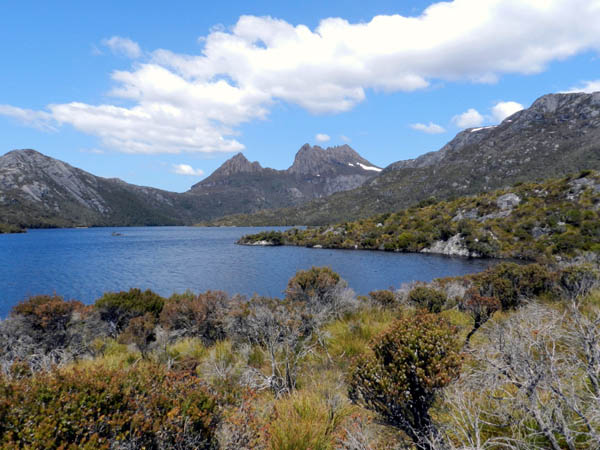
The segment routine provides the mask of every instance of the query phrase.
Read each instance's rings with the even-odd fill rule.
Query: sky
[[[180,192],[207,176],[237,151],[269,168],[284,169],[291,165],[296,151],[305,143],[324,147],[349,144],[370,162],[381,167],[440,148],[464,128],[493,126],[546,93],[600,91],[600,0],[457,0],[445,2],[402,0],[341,0],[289,2],[260,0],[223,2],[130,0],[91,2],[56,0],[4,0],[0,4],[0,155],[14,149],[31,148],[102,177],[117,177],[131,183]]]

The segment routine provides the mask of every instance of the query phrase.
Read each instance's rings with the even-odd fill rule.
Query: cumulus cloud
[[[316,134],[315,138],[317,141],[322,143],[327,142],[331,139],[329,135],[320,133],[318,134]]]
[[[314,114],[345,112],[363,101],[371,90],[386,92],[412,91],[425,88],[433,81],[464,81],[490,83],[507,73],[531,74],[543,71],[549,63],[586,51],[600,49],[600,10],[597,0],[456,0],[432,4],[418,16],[380,15],[365,23],[351,23],[341,18],[323,19],[315,29],[269,17],[242,16],[232,28],[215,28],[201,38],[202,51],[195,55],[180,54],[164,49],[153,51],[145,64],[135,64],[130,70],[113,72],[115,86],[111,93],[117,100],[114,104],[92,105],[76,102],[49,106],[44,113],[51,126],[70,125],[83,132],[98,136],[105,146],[132,153],[239,151],[245,147],[235,138],[242,123],[266,118],[273,104],[280,102],[295,104]],[[140,46],[127,39],[114,36],[104,42],[108,47],[131,57],[141,56]]]
[[[492,109],[492,116],[493,120],[497,122],[502,122],[506,118],[518,111],[524,109],[523,105],[519,103],[512,101],[501,101],[496,104]]]
[[[467,128],[476,127],[482,124],[485,120],[483,116],[474,108],[470,108],[465,112],[461,114],[457,115],[453,117],[452,122],[457,126],[462,129]]]
[[[191,166],[186,164],[174,164],[173,167],[173,172],[180,175],[196,176],[200,176],[204,174],[203,170],[199,169],[195,169]]]
[[[124,38],[119,36],[113,36],[113,37],[101,40],[102,45],[107,47],[115,54],[122,55],[133,59],[138,58],[142,55],[142,52],[139,45],[135,42],[128,38]]]
[[[575,93],[579,92],[590,93],[600,91],[600,80],[592,80],[588,81],[585,81],[576,86],[571,87],[568,91],[565,91],[565,93]]]
[[[441,126],[437,124],[430,122],[428,124],[419,123],[411,124],[410,127],[415,130],[420,131],[421,131],[428,134],[440,134],[445,132],[446,130]]]

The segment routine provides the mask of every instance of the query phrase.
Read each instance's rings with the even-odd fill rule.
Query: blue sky
[[[440,148],[463,128],[494,125],[521,106],[528,106],[542,94],[574,90],[600,91],[600,0],[457,0],[445,3],[421,1],[233,1],[213,3],[193,1],[106,1],[100,2],[7,0],[0,3],[0,53],[3,63],[0,73],[0,154],[16,148],[33,148],[95,174],[175,191],[185,191],[238,151],[268,167],[283,169],[291,164],[296,150],[306,142],[326,146],[348,143],[374,164],[382,166]]]

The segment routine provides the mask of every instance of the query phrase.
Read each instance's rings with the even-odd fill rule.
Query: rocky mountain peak
[[[212,186],[216,184],[220,184],[227,183],[230,178],[236,174],[253,173],[258,173],[265,170],[257,161],[251,162],[240,152],[235,155],[226,161],[208,177],[198,183],[194,184],[191,188],[193,190],[202,186]]]
[[[211,176],[216,176],[225,177],[230,176],[237,173],[247,173],[258,172],[264,169],[262,167],[258,162],[250,162],[242,153],[238,153],[231,158],[223,163]]]
[[[439,150],[427,153],[415,159],[396,162],[387,167],[386,171],[392,170],[421,168],[435,166],[464,152],[468,147],[477,148],[479,153],[495,148],[497,142],[506,147],[509,142],[514,149],[522,147],[524,151],[521,156],[535,148],[537,153],[544,154],[546,148],[554,148],[564,141],[569,142],[577,136],[581,136],[600,127],[600,91],[591,94],[581,93],[547,94],[537,99],[530,107],[517,112],[505,119],[498,125],[467,129],[460,132],[452,140]],[[540,137],[539,129],[544,129],[548,139]],[[535,157],[535,153],[527,158]]]
[[[363,172],[370,171],[374,173],[381,170],[360,156],[357,152],[347,145],[331,147],[324,149],[319,146],[311,146],[305,143],[296,154],[294,162],[288,170],[289,173],[307,175],[319,175],[330,172],[338,171],[342,168],[359,172]]]

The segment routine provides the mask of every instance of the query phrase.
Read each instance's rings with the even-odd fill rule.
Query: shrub
[[[168,371],[154,364],[144,364],[126,369],[111,369],[99,367],[55,371],[51,373],[12,381],[0,378],[0,447],[5,448],[89,448],[153,448],[215,448],[214,434],[217,421],[217,406],[215,400],[199,383],[197,378],[181,372]]]
[[[553,295],[554,276],[549,269],[538,264],[520,265],[513,263],[502,263],[483,272],[474,276],[474,280],[480,291],[480,295],[487,297],[495,297],[500,301],[504,310],[506,310],[518,307],[524,299],[529,299],[543,295]]]
[[[200,337],[205,345],[210,345],[217,341],[225,338],[225,334],[223,321],[229,302],[229,297],[224,291],[209,291],[196,295],[190,292],[171,296],[165,303],[160,316],[160,324],[168,330],[174,332],[177,336]]]
[[[397,302],[395,294],[390,290],[378,290],[369,292],[369,296],[374,303],[381,306],[386,307],[391,307],[396,306]]]
[[[128,325],[125,329],[119,336],[118,343],[131,344],[135,344],[140,351],[143,357],[147,358],[147,353],[152,343],[157,339],[154,331],[156,323],[156,320],[152,314],[146,313],[145,315],[136,317],[130,320]]]
[[[358,358],[354,363],[349,375],[349,394],[351,399],[378,413],[385,422],[402,430],[411,438],[418,448],[429,449],[428,440],[437,433],[429,412],[438,392],[459,375],[461,359],[457,350],[456,329],[436,314],[421,314],[414,317],[405,317],[395,322],[392,326],[373,341],[371,347],[372,351]]]
[[[494,312],[498,311],[502,306],[499,300],[493,297],[486,297],[479,295],[478,289],[470,289],[465,296],[460,305],[462,310],[466,311],[473,318],[473,327],[466,337],[466,342],[468,343],[473,334],[486,322],[490,319]]]
[[[66,301],[60,296],[39,295],[29,298],[13,307],[10,314],[12,318],[19,316],[25,318],[23,332],[29,336],[39,345],[41,345],[44,351],[66,347],[69,342],[69,336],[67,330],[68,326],[74,312],[84,312],[86,308],[81,302],[74,300]]]
[[[313,298],[324,299],[335,287],[341,280],[340,276],[328,267],[312,267],[311,269],[298,271],[295,276],[290,279],[285,292],[287,298],[293,301],[308,301]]]
[[[148,312],[158,319],[164,305],[164,300],[162,297],[150,290],[142,291],[136,288],[133,288],[128,291],[123,291],[116,293],[106,293],[99,299],[95,303],[95,307],[100,311],[102,320],[112,323],[114,328],[117,333],[122,331],[127,325],[132,318],[142,316]]]
[[[408,296],[408,300],[419,307],[427,310],[433,313],[440,313],[447,300],[447,297],[445,293],[436,289],[423,286],[418,286],[409,292]]]
[[[307,314],[314,321],[324,322],[334,318],[338,318],[356,308],[357,302],[354,293],[340,276],[327,267],[312,267],[311,269],[298,271],[295,276],[290,279],[286,291],[286,298],[293,303],[303,303]],[[318,324],[313,324],[312,327],[318,327]]]
[[[228,318],[228,333],[239,342],[261,347],[265,353],[265,358],[269,359],[268,374],[258,369],[252,370],[248,373],[248,384],[250,388],[258,390],[269,388],[276,396],[295,391],[300,363],[308,356],[314,346],[313,337],[317,325],[307,314],[304,303],[293,302],[274,298],[255,297],[247,302],[240,302],[232,310]]]
[[[588,294],[593,288],[597,286],[600,280],[600,274],[594,267],[588,264],[582,264],[584,265],[569,266],[561,271],[559,281],[561,289],[566,296],[570,299],[582,298]]]

